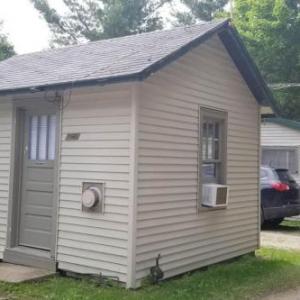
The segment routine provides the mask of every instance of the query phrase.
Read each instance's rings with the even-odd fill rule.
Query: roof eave
[[[266,117],[268,118],[263,118],[262,122],[272,123],[286,127],[292,129],[300,131],[300,122],[288,119],[277,117]]]
[[[4,96],[16,94],[41,92],[45,91],[62,90],[76,88],[88,87],[95,86],[101,86],[109,84],[118,83],[123,83],[137,81],[143,81],[143,76],[142,72],[137,72],[139,73],[135,73],[127,75],[121,75],[103,78],[101,79],[90,79],[78,81],[73,81],[55,84],[32,86],[14,89],[6,90],[0,90],[0,96]]]
[[[133,81],[142,81],[166,66],[180,58],[192,49],[198,46],[215,34],[218,34],[228,52],[257,101],[261,106],[271,106],[275,113],[278,114],[278,110],[273,97],[272,93],[265,82],[256,65],[249,54],[236,29],[230,24],[229,20],[224,20],[204,34],[181,47],[160,60],[155,62],[146,68],[137,73],[113,76],[100,79],[91,79],[73,82],[67,82],[58,84],[38,86],[34,86],[17,89],[0,91],[0,95],[4,95],[20,93],[26,93],[35,91],[56,90],[72,88],[83,87],[98,85],[103,85],[115,83],[123,83]]]

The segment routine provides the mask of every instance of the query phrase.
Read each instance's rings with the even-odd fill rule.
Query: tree
[[[177,12],[175,15],[179,24],[188,25],[196,23],[198,20],[205,21],[209,21],[213,19],[216,15],[224,11],[224,7],[228,2],[228,0],[181,0],[182,3],[188,8],[188,12]]]
[[[9,43],[6,35],[2,33],[1,32],[2,23],[0,21],[0,61],[6,59],[15,54],[15,52],[13,46]]]
[[[111,0],[63,0],[68,12],[64,15],[59,14],[55,9],[50,6],[47,0],[31,0],[35,7],[41,14],[48,24],[53,35],[52,45],[64,45],[75,44],[84,40],[92,41],[102,39],[122,36],[155,30],[156,29],[161,29],[163,25],[162,20],[157,11],[169,0]]]
[[[300,9],[299,0],[236,0],[234,11],[234,23],[241,35],[248,49],[268,83],[300,83]],[[283,116],[300,120],[300,88],[291,88],[275,91],[274,93]]]

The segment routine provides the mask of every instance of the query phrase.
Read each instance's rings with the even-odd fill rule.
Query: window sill
[[[198,213],[203,212],[208,212],[220,210],[226,210],[228,206],[216,207],[210,207],[202,206],[202,205],[198,207]]]

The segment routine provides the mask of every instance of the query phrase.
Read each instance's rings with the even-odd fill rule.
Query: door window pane
[[[38,160],[46,160],[47,158],[47,142],[48,124],[48,116],[46,115],[44,115],[40,117],[39,128],[39,139],[38,156]]]
[[[56,130],[56,117],[55,115],[51,115],[49,121],[49,132],[48,149],[48,159],[50,160],[54,160],[55,158],[55,154]]]
[[[56,126],[56,115],[42,115],[40,116],[32,116],[30,120],[29,139],[29,160],[37,160],[41,161],[50,160],[55,160],[55,156]]]
[[[38,131],[38,118],[37,116],[33,116],[30,120],[30,141],[29,145],[30,145],[29,155],[29,159],[32,160],[36,160],[37,158],[37,149]]]

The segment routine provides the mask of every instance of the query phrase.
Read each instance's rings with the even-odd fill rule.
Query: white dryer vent
[[[81,205],[82,211],[89,212],[105,213],[104,212],[104,183],[90,182],[83,182],[82,187]]]

